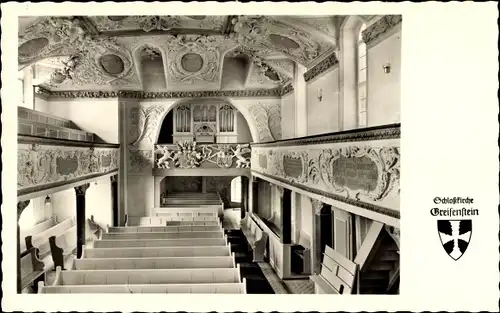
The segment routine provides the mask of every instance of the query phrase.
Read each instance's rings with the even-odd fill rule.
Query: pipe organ
[[[173,136],[174,142],[183,141],[195,141],[201,143],[237,143],[237,130],[236,115],[237,111],[230,105],[225,103],[197,103],[195,104],[183,104],[175,108],[173,116],[174,122],[174,132]]]

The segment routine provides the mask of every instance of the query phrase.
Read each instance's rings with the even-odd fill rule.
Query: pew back
[[[82,259],[75,259],[73,269],[80,270],[102,270],[125,269],[171,269],[194,268],[232,268],[236,267],[234,254],[231,256],[199,257],[179,257],[157,258],[100,258],[92,259],[88,258]]]
[[[325,249],[320,275],[315,275],[311,276],[311,279],[315,284],[316,293],[343,294],[351,294],[354,284],[358,269],[357,264],[348,259],[328,246],[326,246]]]
[[[154,216],[146,217],[129,217],[128,219],[127,226],[164,226],[169,224],[169,222],[175,222],[194,223],[200,225],[205,225],[201,222],[207,222],[216,223],[214,225],[218,224],[218,217],[211,215],[204,216],[204,215],[197,216],[187,215],[167,214],[167,215]]]
[[[162,233],[167,232],[181,232],[204,231],[218,231],[222,230],[222,226],[218,224],[217,225],[203,226],[199,225],[193,226],[155,226],[151,227],[141,226],[136,226],[114,227],[109,227],[108,232],[111,233],[119,233],[150,232],[158,232]]]
[[[186,269],[146,269],[124,270],[80,270],[62,271],[60,267],[57,267],[55,280],[53,285],[114,285],[123,284],[127,285],[134,284],[166,284],[199,283],[237,283],[241,281],[239,265],[235,268],[222,268],[196,269],[192,268]]]
[[[159,247],[137,248],[84,248],[84,258],[134,258],[157,257],[189,257],[212,256],[230,256],[231,254],[230,246],[189,246],[184,247]]]
[[[224,236],[224,238],[200,238],[178,239],[155,239],[133,240],[134,239],[126,240],[128,239],[120,240],[99,240],[94,242],[94,248],[109,248],[132,247],[156,247],[179,246],[223,246],[227,245],[227,240]]]
[[[54,215],[49,219],[47,220],[37,224],[33,226],[28,229],[21,230],[20,233],[20,251],[24,251],[27,249],[26,244],[24,238],[28,236],[35,236],[44,231],[56,225],[57,224],[57,220],[55,215]]]
[[[68,229],[76,225],[76,224],[73,218],[69,218],[58,224],[32,237],[31,240],[33,247],[38,248],[41,256],[50,253],[50,247],[48,238],[53,236],[57,237],[64,233]]]
[[[218,294],[246,294],[246,279],[243,277],[243,282],[239,283],[191,284],[158,284],[152,285],[148,284],[120,285],[90,285],[68,286],[45,286],[43,282],[39,283],[38,293],[53,294],[62,293],[66,294],[70,293],[83,294],[100,294],[139,293],[175,293]]]
[[[101,239],[106,240],[112,240],[135,239],[170,239],[193,238],[223,238],[224,234],[223,231],[195,231],[191,232],[172,232],[160,233],[156,232],[118,233],[107,233],[103,234]]]

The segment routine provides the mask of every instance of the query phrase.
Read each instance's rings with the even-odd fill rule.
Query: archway
[[[237,122],[245,122],[251,137],[251,142],[259,142],[259,138],[256,124],[251,114],[246,106],[240,104],[236,101],[232,101],[226,98],[204,98],[196,99],[190,98],[188,99],[181,99],[177,101],[167,104],[166,108],[158,120],[157,129],[155,130],[154,141],[156,143],[161,143],[159,140],[163,125],[165,124],[165,120],[170,112],[182,105],[186,105],[204,103],[223,103],[235,108],[241,115],[242,118]]]

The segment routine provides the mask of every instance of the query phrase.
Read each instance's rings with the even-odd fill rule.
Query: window
[[[358,94],[358,127],[367,127],[367,108],[366,101],[367,103],[366,88],[367,74],[366,45],[362,38],[362,33],[367,27],[363,24],[359,32],[358,37],[358,51],[357,55],[358,57],[357,62]]]
[[[231,202],[240,203],[241,203],[241,177],[235,177],[231,182]]]

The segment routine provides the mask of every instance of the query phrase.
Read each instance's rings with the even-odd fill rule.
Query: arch
[[[241,176],[237,176],[231,180],[231,186],[230,201],[236,203],[241,203],[242,201],[241,187],[242,185],[242,178]]]
[[[256,124],[252,116],[247,107],[234,101],[228,98],[202,98],[198,99],[189,98],[185,99],[180,99],[176,101],[169,103],[161,115],[158,120],[157,127],[154,134],[154,143],[157,144],[158,140],[164,120],[168,113],[175,108],[180,105],[188,103],[193,103],[193,101],[201,101],[199,102],[208,101],[223,101],[231,105],[237,109],[242,115],[247,123],[252,137],[252,141],[255,143],[259,142],[259,138]]]

